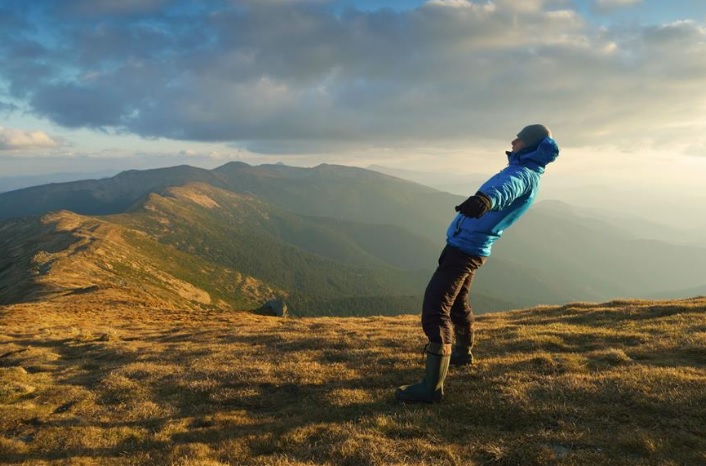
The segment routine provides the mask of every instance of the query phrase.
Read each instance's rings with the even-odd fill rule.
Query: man
[[[481,267],[491,252],[492,245],[532,204],[538,191],[540,179],[547,165],[555,160],[559,154],[559,149],[548,128],[539,123],[524,127],[512,142],[512,151],[507,152],[508,166],[484,183],[477,193],[456,207],[457,215],[447,230],[447,243],[439,259],[438,266],[427,287],[424,298],[422,313],[422,327],[429,341],[426,350],[426,367],[424,379],[420,383],[399,387],[395,394],[397,399],[406,402],[439,402],[443,396],[443,384],[450,364],[459,366],[472,363],[473,329],[473,312],[468,299],[472,281],[476,270]]]

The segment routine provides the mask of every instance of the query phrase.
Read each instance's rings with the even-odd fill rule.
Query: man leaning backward
[[[422,328],[428,339],[426,350],[426,365],[424,379],[416,384],[400,386],[394,394],[398,400],[406,402],[433,402],[442,400],[444,381],[450,364],[460,366],[473,363],[472,349],[474,340],[473,325],[473,311],[468,298],[474,274],[490,255],[492,244],[528,209],[535,199],[546,165],[554,161],[559,155],[559,148],[548,128],[540,124],[533,124],[523,128],[512,142],[512,150],[507,152],[508,166],[485,182],[475,194],[455,208],[458,213],[449,226],[447,233],[447,243],[440,256],[437,269],[432,276],[425,292],[422,311]]]

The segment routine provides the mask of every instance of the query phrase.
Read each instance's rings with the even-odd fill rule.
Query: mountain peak
[[[244,162],[240,161],[230,161],[212,170],[212,171],[217,172],[235,170],[241,169],[252,168],[252,166]]]

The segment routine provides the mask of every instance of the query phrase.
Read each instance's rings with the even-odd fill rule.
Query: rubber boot
[[[473,355],[471,351],[473,344],[473,335],[456,333],[455,336],[455,342],[451,353],[450,364],[454,366],[464,366],[473,364]]]
[[[426,403],[439,402],[443,397],[443,384],[447,374],[449,365],[451,350],[451,344],[429,343],[426,350],[426,362],[425,375],[422,381],[416,384],[402,386],[397,389],[395,395],[397,400],[405,402],[419,402]]]

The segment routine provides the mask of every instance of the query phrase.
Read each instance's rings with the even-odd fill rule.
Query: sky
[[[253,164],[281,162],[302,167],[326,163],[383,167],[452,177],[493,174],[503,167],[509,143],[525,124],[542,123],[550,128],[562,151],[544,178],[551,194],[577,188],[602,189],[598,200],[623,191],[637,198],[657,197],[662,206],[677,205],[685,199],[706,202],[706,2],[699,0],[408,0],[121,0],[0,0],[0,177],[60,172],[82,172],[190,164],[210,169],[234,159]]]

